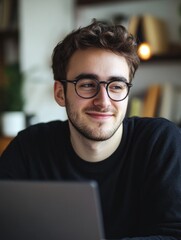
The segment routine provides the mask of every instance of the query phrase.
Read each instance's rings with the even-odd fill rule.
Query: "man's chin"
[[[73,128],[81,135],[87,139],[91,140],[92,141],[105,141],[111,138],[117,131],[120,125],[116,127],[115,128],[115,124],[108,122],[103,121],[91,122],[87,121],[86,124],[79,124],[75,121],[72,121],[71,117],[70,119],[69,117],[69,121]]]
[[[92,131],[88,130],[86,132],[86,129],[79,129],[79,134],[80,132],[82,136],[83,135],[86,138],[93,141],[105,141],[111,138],[115,133],[116,132],[108,131],[108,130],[107,128],[105,132],[105,129],[104,131],[99,129],[93,128],[95,129],[90,130]]]

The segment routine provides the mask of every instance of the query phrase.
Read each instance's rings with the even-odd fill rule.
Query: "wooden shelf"
[[[15,37],[19,38],[18,37],[19,33],[18,29],[10,30],[12,29],[8,29],[4,30],[0,30],[0,38]]]
[[[76,4],[77,6],[84,5],[89,5],[104,4],[109,3],[109,4],[124,2],[131,2],[144,1],[142,0],[76,0]]]
[[[90,5],[94,4],[107,3],[112,3],[119,2],[119,0],[111,0],[113,1],[109,0],[76,0],[76,5],[88,5],[92,4]]]
[[[167,62],[177,62],[179,61],[180,63],[181,59],[181,54],[174,54],[176,55],[171,54],[170,55],[158,56],[154,56],[148,60],[141,60],[142,63],[149,63],[164,62],[162,63]]]

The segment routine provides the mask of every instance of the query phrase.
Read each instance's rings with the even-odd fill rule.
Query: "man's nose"
[[[94,98],[94,105],[100,106],[102,108],[108,107],[110,104],[110,99],[107,92],[106,87],[106,85],[104,84],[100,84],[99,92],[98,93]]]

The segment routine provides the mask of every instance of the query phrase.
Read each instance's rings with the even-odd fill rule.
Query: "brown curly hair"
[[[138,67],[140,62],[139,58],[137,54],[137,44],[135,38],[130,34],[128,32],[122,25],[118,25],[106,24],[100,21],[94,19],[92,23],[86,27],[80,28],[71,32],[70,34],[66,36],[64,40],[58,43],[56,47],[54,48],[52,56],[52,67],[55,80],[59,80],[66,79],[67,69],[68,64],[72,55],[73,55],[76,50],[81,49],[86,49],[91,47],[104,49],[109,50],[126,58],[129,68],[129,77],[131,82]]]

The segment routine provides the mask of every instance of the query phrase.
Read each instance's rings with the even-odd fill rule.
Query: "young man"
[[[99,186],[105,230],[107,239],[115,239],[130,238],[144,240],[169,239],[181,239],[181,132],[174,124],[164,119],[150,118],[125,118],[130,87],[136,70],[139,64],[139,60],[136,51],[136,44],[134,38],[121,26],[111,26],[95,21],[91,25],[77,30],[71,33],[55,47],[53,54],[53,70],[55,82],[54,89],[55,98],[58,104],[67,110],[68,121],[64,122],[58,121],[34,125],[19,133],[3,154],[0,161],[0,179],[56,180],[72,180],[77,181],[96,180]]]

